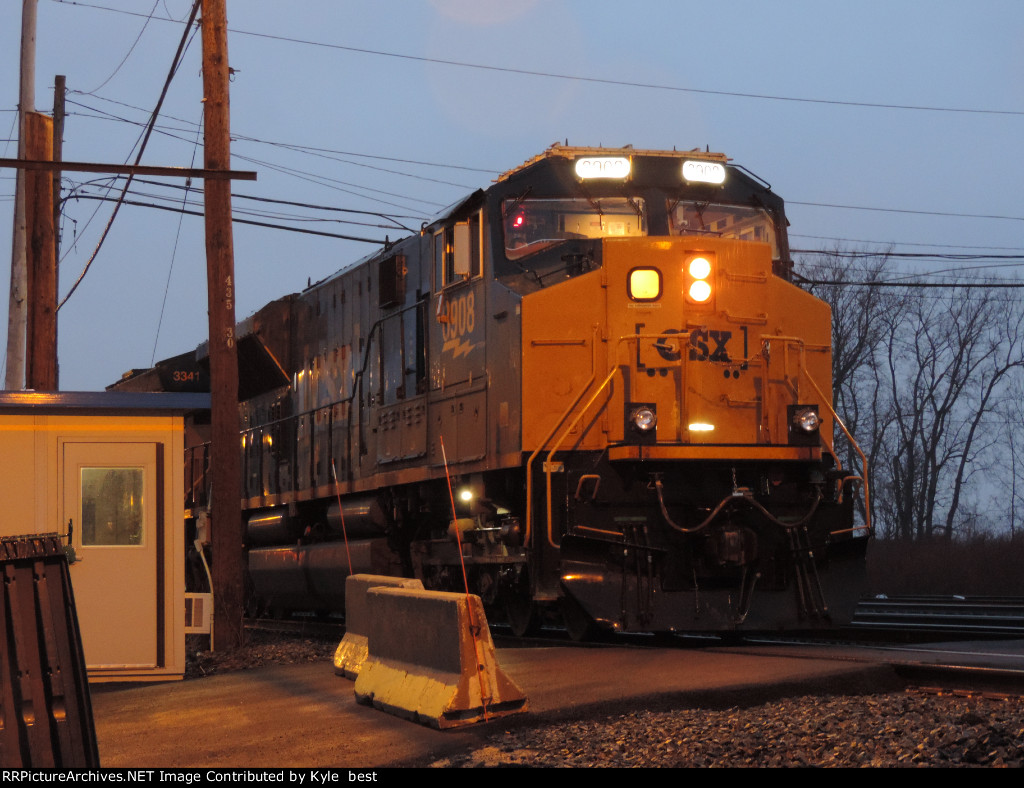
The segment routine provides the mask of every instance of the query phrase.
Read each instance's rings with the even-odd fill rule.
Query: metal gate
[[[0,538],[0,670],[0,767],[71,768],[96,768],[100,766],[85,665],[65,551],[58,534]]]

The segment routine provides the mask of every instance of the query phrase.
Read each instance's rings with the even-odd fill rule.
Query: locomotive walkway
[[[498,661],[529,698],[529,712],[443,733],[355,703],[352,681],[336,676],[330,662],[262,668],[167,684],[143,686],[93,686],[91,701],[103,767],[332,767],[356,769],[423,764],[472,748],[485,737],[516,726],[645,708],[664,709],[685,705],[726,706],[750,704],[791,695],[886,691],[902,686],[893,669],[883,661],[856,663],[817,658],[775,656],[713,647],[696,649],[576,648],[499,648]]]

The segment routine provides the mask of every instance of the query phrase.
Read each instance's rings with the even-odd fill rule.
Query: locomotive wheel
[[[514,591],[505,595],[504,606],[505,618],[514,636],[519,637],[533,636],[539,633],[541,619],[537,605],[528,595]]]
[[[531,586],[528,573],[524,569],[513,584],[503,594],[503,604],[506,621],[515,637],[533,636],[539,634],[541,626],[541,617],[539,608],[532,598]]]
[[[568,594],[562,597],[560,605],[563,623],[571,639],[577,642],[581,642],[593,639],[597,636],[599,629],[596,623],[593,619],[572,596]]]

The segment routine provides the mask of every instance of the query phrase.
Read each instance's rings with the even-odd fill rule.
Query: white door
[[[158,659],[159,604],[157,579],[160,538],[158,516],[159,486],[156,443],[64,443],[64,525],[72,530],[71,542],[77,559],[70,569],[86,664],[90,670],[156,667]]]

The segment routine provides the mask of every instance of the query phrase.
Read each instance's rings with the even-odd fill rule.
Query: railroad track
[[[865,630],[901,632],[939,632],[977,636],[984,635],[1024,636],[1024,598],[904,596],[892,597],[878,596],[861,600],[851,623],[852,630]]]
[[[863,599],[858,606],[850,626],[846,631],[847,635],[874,633],[892,636],[944,634],[981,637],[986,636],[1024,637],[1024,598],[907,596],[891,597],[881,596]],[[344,622],[340,617],[321,618],[297,615],[287,619],[249,619],[245,625],[251,630],[325,639],[341,638],[344,633]],[[529,645],[534,639],[541,645],[565,641],[565,634],[556,628],[546,628],[539,638],[518,639],[511,636],[503,624],[499,623],[492,627],[493,636],[504,644]],[[610,642],[622,645],[665,645],[665,639],[656,642],[648,636],[638,635],[632,638],[619,635],[586,645],[592,646]],[[716,636],[708,636],[708,640],[717,641]]]
[[[246,619],[245,626],[249,631],[270,633],[327,640],[333,639],[339,641],[345,633],[344,619],[332,617],[323,619],[312,616],[304,616],[298,615],[287,619],[259,618]]]

